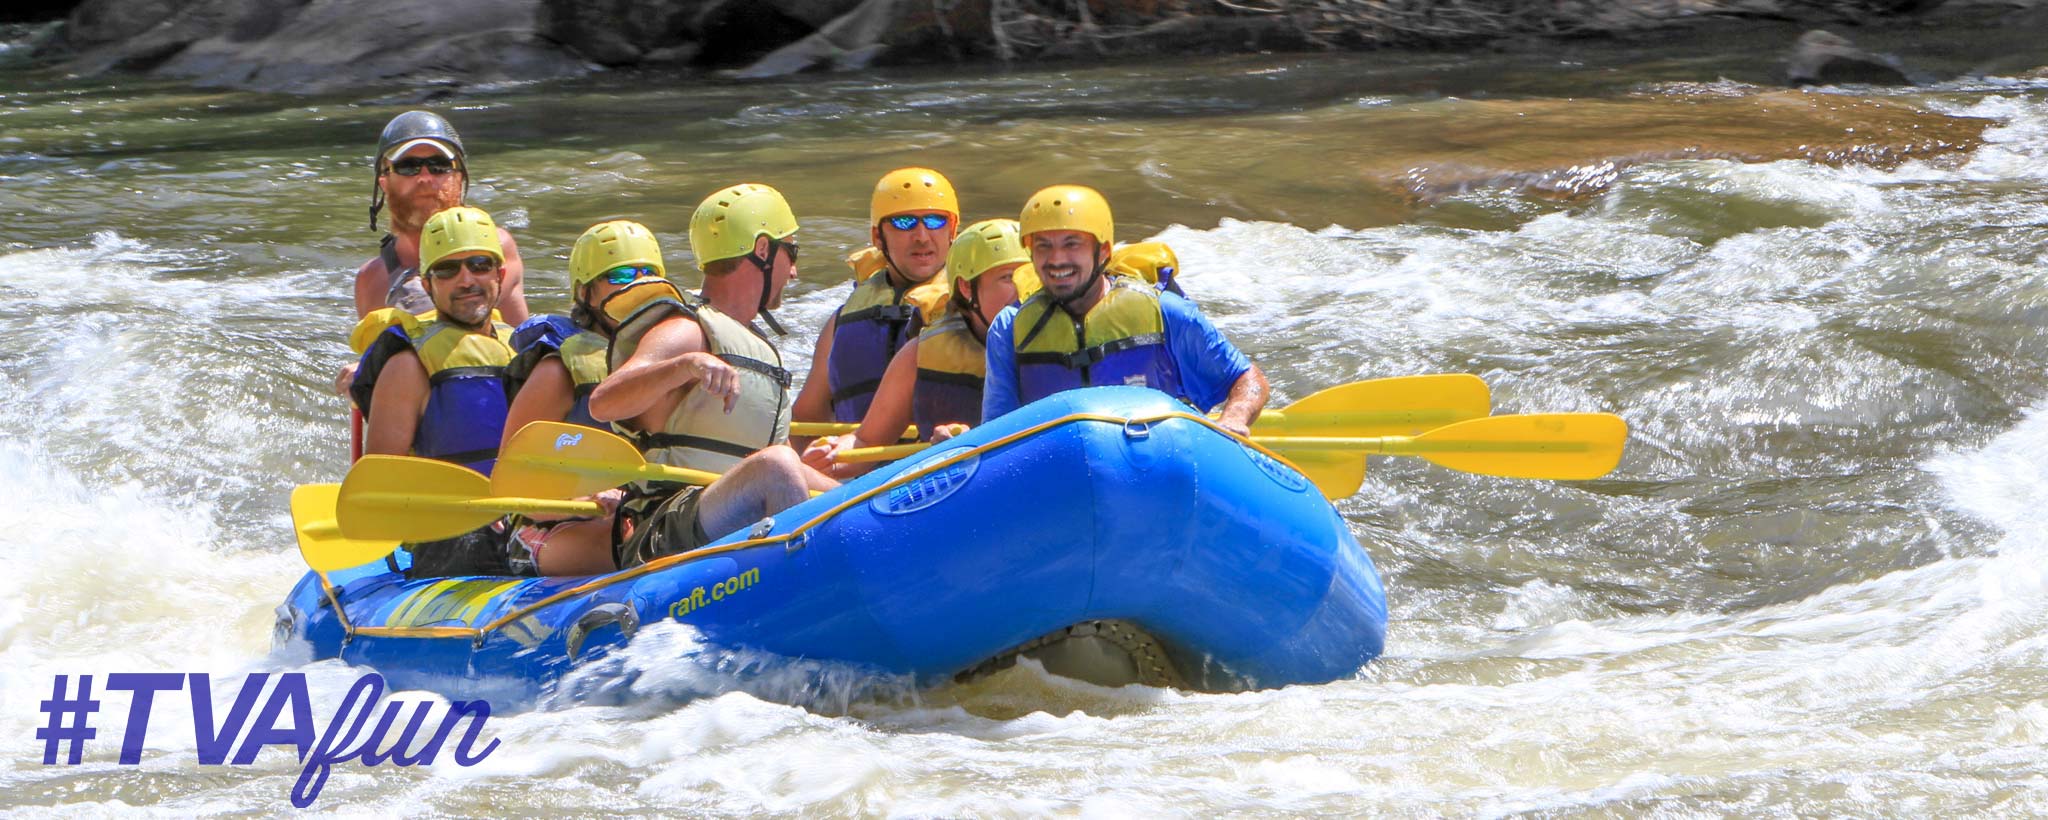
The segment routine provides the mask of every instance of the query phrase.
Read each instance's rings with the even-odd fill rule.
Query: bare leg
[[[809,498],[808,475],[815,473],[804,465],[796,451],[785,445],[774,445],[750,455],[705,489],[698,503],[699,521],[705,533],[715,539],[800,503]]]
[[[615,569],[611,540],[612,516],[605,516],[600,518],[559,524],[549,534],[538,559],[538,572],[544,576],[589,575],[608,573]]]

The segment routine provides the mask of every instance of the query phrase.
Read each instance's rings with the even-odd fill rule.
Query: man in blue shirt
[[[984,422],[1060,390],[1099,385],[1151,386],[1207,412],[1219,404],[1218,425],[1244,436],[1268,400],[1268,384],[1261,370],[1223,336],[1191,302],[1133,279],[1105,275],[1114,239],[1111,211],[1099,191],[1076,185],[1057,185],[1039,191],[1026,204],[1020,218],[1021,230],[1043,289],[997,317],[987,335],[987,367],[982,413]]]

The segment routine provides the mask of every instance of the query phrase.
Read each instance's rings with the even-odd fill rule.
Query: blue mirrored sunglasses
[[[942,230],[950,224],[951,217],[947,215],[934,213],[921,216],[910,214],[905,214],[886,217],[884,222],[901,231],[908,231],[914,229],[921,220],[924,226],[931,230]]]
[[[625,285],[643,277],[652,276],[658,274],[654,268],[647,266],[620,266],[605,271],[602,275],[607,283],[614,285]]]

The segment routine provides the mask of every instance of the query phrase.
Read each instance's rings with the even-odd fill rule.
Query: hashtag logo
[[[87,717],[99,709],[99,702],[91,697],[92,675],[79,675],[78,697],[74,699],[66,699],[67,675],[55,675],[52,699],[41,701],[41,711],[50,717],[49,725],[36,731],[37,739],[45,741],[44,765],[55,765],[59,746],[64,741],[69,740],[71,745],[67,763],[73,766],[81,762],[83,740],[95,738],[97,730],[86,725]],[[63,725],[66,714],[74,717],[69,727]]]

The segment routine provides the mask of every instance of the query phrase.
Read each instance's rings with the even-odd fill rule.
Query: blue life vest
[[[429,377],[430,393],[412,444],[413,455],[461,464],[488,475],[494,465],[509,407],[506,370],[514,355],[509,343],[513,330],[510,326],[493,320],[490,334],[476,333],[438,321],[422,324],[410,315],[391,311],[393,324],[371,342],[361,358],[351,395],[368,417],[376,379],[390,356],[409,350],[416,354]]]
[[[1020,403],[1029,403],[1061,391],[1087,386],[1118,385],[1148,386],[1185,401],[1180,373],[1166,343],[1164,318],[1157,290],[1141,281],[1121,276],[1104,276],[1102,298],[1083,317],[1075,317],[1052,302],[1044,290],[1035,294],[1017,310],[1013,331]]]
[[[559,358],[570,376],[574,393],[574,404],[563,421],[609,431],[610,425],[593,419],[589,411],[590,395],[609,372],[607,357],[609,340],[601,334],[578,327],[569,318],[556,315],[535,315],[520,325],[513,334],[510,344],[517,354],[507,371],[514,395],[541,362],[551,356]]]
[[[826,365],[834,418],[842,423],[862,421],[891,359],[909,339],[915,338],[946,298],[946,279],[943,270],[929,281],[906,288],[895,288],[885,270],[861,280],[837,314],[832,346]]]
[[[917,367],[912,406],[913,419],[918,428],[920,440],[928,441],[937,426],[952,423],[980,424],[986,365],[985,343],[974,335],[964,316],[957,312],[951,312],[918,337],[916,352]]]

